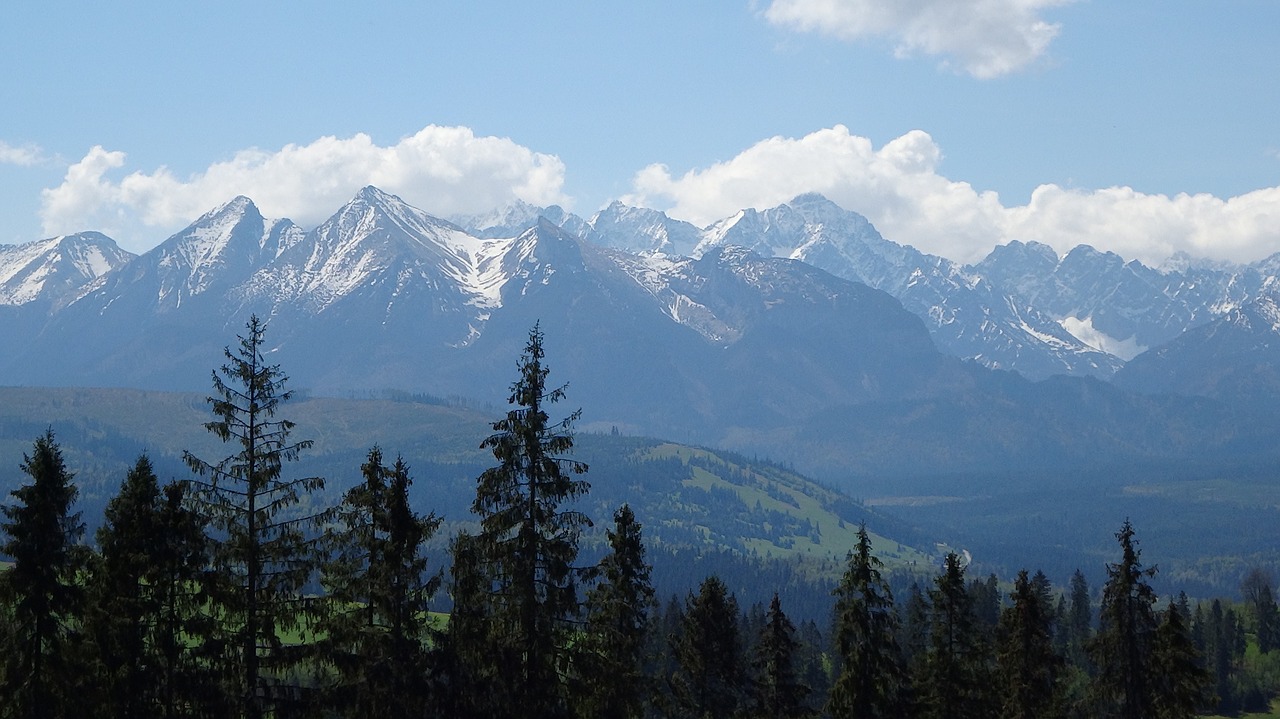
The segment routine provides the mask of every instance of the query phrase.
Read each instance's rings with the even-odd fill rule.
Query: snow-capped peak
[[[119,248],[111,238],[96,232],[70,234],[18,245],[0,245],[0,305],[18,305],[41,299],[58,301],[71,296],[80,288],[133,259],[134,255]]]

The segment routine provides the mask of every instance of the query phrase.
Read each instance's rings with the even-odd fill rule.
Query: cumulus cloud
[[[440,216],[482,212],[520,200],[536,205],[568,204],[562,192],[565,165],[555,156],[535,152],[504,138],[476,136],[469,128],[430,126],[390,146],[379,146],[365,133],[348,138],[324,137],[305,145],[289,145],[275,152],[249,148],[188,177],[179,177],[165,167],[150,172],[138,171],[116,178],[126,162],[126,153],[95,147],[69,168],[61,185],[42,191],[41,217],[46,234],[58,234],[92,228],[116,235],[124,245],[154,244],[155,237],[145,244],[124,236],[146,228],[172,232],[206,211],[240,194],[252,198],[266,216],[290,218],[305,226],[319,223],[366,185],[374,185]]]
[[[30,166],[35,165],[43,161],[43,155],[39,147],[33,145],[13,146],[0,139],[0,164],[9,164],[21,166]]]
[[[885,37],[895,43],[895,54],[901,58],[921,54],[944,57],[944,65],[950,65],[952,58],[966,72],[978,78],[992,78],[1010,73],[1026,66],[1045,54],[1061,26],[1043,20],[1040,12],[1050,7],[1067,4],[1073,0],[773,0],[764,13],[765,18],[775,25],[800,31],[817,32],[850,41]]]
[[[779,205],[804,192],[820,192],[841,206],[865,214],[888,239],[962,262],[978,261],[995,246],[1015,239],[1045,242],[1063,254],[1078,244],[1088,244],[1151,264],[1159,264],[1175,252],[1240,262],[1259,259],[1280,248],[1280,187],[1262,189],[1225,200],[1205,194],[1173,196],[1146,194],[1124,187],[1089,190],[1065,189],[1053,184],[1037,187],[1026,205],[1005,207],[996,192],[977,190],[968,183],[949,179],[938,171],[943,152],[927,133],[914,130],[879,147],[838,125],[800,138],[773,137],[750,147],[732,159],[676,177],[664,165],[652,165],[635,174],[634,193],[623,201],[665,210],[673,216],[703,226],[750,206],[761,209]]]

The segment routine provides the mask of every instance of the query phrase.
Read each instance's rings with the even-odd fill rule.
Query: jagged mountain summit
[[[94,284],[130,262],[135,256],[119,247],[114,240],[98,232],[84,232],[16,245],[0,245],[0,361],[17,352],[43,329],[52,314],[59,311]]]
[[[864,216],[843,209],[818,194],[804,194],[783,205],[764,210],[748,209],[701,229],[651,210],[614,203],[585,223],[576,217],[575,233],[598,244],[639,253],[697,256],[711,248],[737,244],[765,256],[793,258],[892,294],[924,321],[937,345],[944,352],[997,369],[1013,369],[1034,380],[1061,373],[1109,378],[1131,358],[1261,297],[1275,296],[1280,254],[1245,267],[1178,256],[1156,269],[1081,245],[1061,258],[1045,244],[1015,241],[995,248],[982,262],[966,266],[884,239]]]
[[[876,366],[876,375],[849,376],[847,397],[877,396],[874,388],[911,384],[894,378],[918,354],[934,364],[939,358],[918,320],[887,296],[795,262],[760,257],[731,247],[680,262],[610,250],[583,241],[544,218],[513,237],[482,239],[375,188],[367,187],[318,227],[306,232],[288,220],[268,220],[248,198],[238,198],[208,213],[149,252],[91,282],[80,295],[52,316],[29,342],[10,346],[4,374],[20,383],[85,383],[173,388],[196,388],[208,369],[192,363],[196,356],[217,357],[216,347],[253,312],[272,319],[274,348],[297,376],[316,390],[399,388],[500,399],[505,355],[535,321],[545,322],[551,342],[559,335],[579,346],[569,364],[581,366],[577,380],[607,396],[618,374],[642,380],[654,391],[673,386],[700,398],[709,415],[728,400],[719,397],[724,375],[709,368],[734,362],[774,386],[774,417],[796,416],[833,393],[829,374]],[[783,364],[779,350],[766,349],[774,333],[812,325],[811,335],[786,342],[787,354],[804,351]],[[651,406],[654,419],[671,406],[649,397],[616,400],[630,408]],[[831,348],[851,347],[845,336],[876,348],[847,354]],[[80,342],[92,352],[64,351]]]
[[[661,212],[614,203],[591,218],[589,239],[596,243],[633,252],[656,252],[668,255],[700,256],[715,247],[742,246],[764,256],[799,260],[843,278],[888,292],[924,321],[938,347],[947,353],[998,369],[1014,369],[1036,379],[1059,373],[1109,377],[1123,362],[1083,342],[1033,306],[1019,303],[982,277],[951,262],[884,239],[864,216],[843,209],[818,194],[805,194],[784,205],[766,210],[747,209],[702,229],[668,217]]]
[[[748,211],[698,232],[654,213],[615,206],[586,223],[556,208],[543,210],[529,226],[477,233],[431,215],[370,186],[318,226],[307,231],[288,220],[266,219],[247,197],[214,209],[153,249],[82,284],[59,303],[0,304],[0,322],[9,341],[0,345],[0,383],[25,385],[79,385],[206,391],[210,369],[252,312],[269,320],[270,359],[286,368],[296,387],[318,393],[374,393],[388,389],[501,403],[529,328],[540,322],[572,401],[583,406],[588,429],[618,429],[764,454],[831,476],[892,476],[905,472],[971,472],[992,466],[1033,468],[1216,452],[1258,445],[1262,424],[1231,425],[1229,408],[1206,400],[1139,397],[1099,382],[1069,377],[1040,383],[954,357],[967,340],[990,365],[1068,362],[1080,373],[1090,355],[999,284],[975,271],[886,241],[864,219],[813,195],[769,211]],[[1005,274],[1008,286],[1025,293],[1038,275],[1029,270]],[[951,354],[940,352],[940,337],[951,337]],[[1045,268],[1059,260],[1031,252]]]
[[[1056,317],[1079,336],[1091,338],[1091,342],[1128,362],[1146,350],[1174,339],[1187,330],[1225,314],[1258,293],[1266,283],[1266,277],[1257,267],[1220,267],[1184,261],[1159,270],[1086,246],[1079,246],[1060,258],[1047,246],[1037,243],[1014,242],[996,249],[972,269],[1006,288],[1021,303],[1033,305]]]
[[[98,232],[81,232],[18,245],[0,245],[0,306],[40,302],[56,305],[71,299],[87,285],[103,275],[129,262],[135,255],[118,247],[114,240]]]

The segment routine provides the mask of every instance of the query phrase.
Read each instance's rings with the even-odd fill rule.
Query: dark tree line
[[[776,593],[769,605],[743,608],[719,576],[706,576],[695,591],[657,603],[641,525],[629,506],[618,507],[606,532],[607,552],[593,567],[578,562],[580,535],[592,523],[571,504],[589,490],[584,463],[572,459],[574,411],[556,420],[550,414],[566,387],[548,384],[540,329],[534,326],[518,364],[506,414],[482,443],[496,462],[479,476],[472,508],[477,529],[451,538],[449,574],[427,564],[426,546],[441,525],[435,514],[419,515],[409,506],[410,467],[374,446],[338,507],[316,506],[323,479],[289,477],[287,465],[310,447],[277,412],[289,398],[284,374],[262,356],[264,325],[255,317],[213,378],[211,431],[232,450],[216,462],[186,456],[194,477],[161,485],[146,455],[140,457],[109,504],[93,549],[84,543],[73,478],[51,431],[38,438],[20,466],[29,479],[4,509],[2,553],[13,561],[0,578],[0,717],[290,717],[694,717],[698,718],[919,717],[927,719],[1097,717],[1172,719],[1211,709],[1234,711],[1266,704],[1271,688],[1240,679],[1249,641],[1265,654],[1280,645],[1280,621],[1269,575],[1247,576],[1242,607],[1158,599],[1127,520],[1116,536],[1121,550],[1096,601],[1080,571],[1061,592],[1042,573],[1023,571],[1007,586],[992,576],[970,580],[962,557],[948,553],[937,575],[911,584],[899,602],[864,526],[834,589],[829,641],[814,622],[792,623]],[[434,600],[448,601],[449,615],[431,613]]]

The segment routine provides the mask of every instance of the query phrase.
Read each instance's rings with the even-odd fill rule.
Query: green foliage
[[[834,634],[838,671],[829,699],[828,710],[833,716],[876,717],[892,717],[901,715],[902,692],[905,679],[901,655],[897,642],[898,620],[889,586],[880,573],[884,564],[872,553],[871,540],[864,526],[859,527],[857,544],[848,557],[848,566],[834,592],[836,599]]]
[[[510,695],[503,698],[527,717],[552,717],[566,714],[568,651],[567,638],[580,611],[575,563],[581,529],[591,523],[583,513],[560,506],[588,491],[588,483],[572,477],[588,470],[586,464],[563,456],[573,448],[571,429],[580,412],[575,412],[557,423],[550,422],[546,409],[565,397],[564,387],[548,388],[541,330],[534,326],[518,365],[519,379],[512,385],[507,415],[493,424],[494,433],[480,445],[491,450],[498,464],[482,473],[478,480],[473,511],[480,519],[480,531],[475,540],[481,575],[493,587],[485,600],[491,656],[496,658]]]
[[[494,641],[491,635],[488,604],[492,583],[481,571],[478,543],[474,536],[462,530],[455,536],[450,545],[451,565],[448,589],[452,603],[452,609],[442,643],[438,665],[443,687],[437,702],[440,715],[465,719],[478,719],[496,714],[495,704],[500,694],[496,689],[501,668],[490,651]]]
[[[1050,719],[1060,714],[1058,678],[1064,664],[1053,648],[1053,613],[1049,582],[1040,572],[1030,579],[1026,570],[1022,570],[1015,581],[1011,605],[1004,610],[1000,623],[1000,637],[997,653],[1001,692],[1000,716],[1009,719]]]
[[[91,604],[87,622],[96,646],[103,694],[99,709],[102,716],[183,716],[200,707],[218,707],[218,693],[201,657],[198,638],[207,636],[214,627],[203,611],[204,598],[198,588],[209,557],[203,522],[187,505],[187,485],[174,481],[160,488],[149,458],[142,454],[125,479],[117,496],[106,506],[105,521],[96,534],[100,555],[90,576]]]
[[[1192,639],[1189,617],[1183,607],[1172,602],[1164,612],[1155,636],[1152,659],[1153,701],[1154,716],[1160,719],[1189,719],[1197,715],[1199,709],[1207,705],[1210,696],[1211,678],[1202,665],[1201,657]]]
[[[921,687],[923,716],[940,719],[952,719],[988,717],[993,713],[991,658],[985,636],[981,632],[964,579],[964,570],[956,553],[947,553],[942,573],[936,577],[934,588],[929,591],[931,621],[929,646]]]
[[[738,603],[718,577],[712,576],[703,581],[696,596],[691,593],[687,598],[679,632],[674,641],[676,669],[670,680],[670,688],[674,702],[675,716],[696,719],[727,719],[735,715],[744,696],[746,679],[739,623]]]
[[[287,378],[277,365],[269,365],[262,356],[265,326],[255,315],[248,322],[236,352],[225,349],[227,363],[212,374],[215,396],[208,399],[216,419],[203,425],[209,432],[235,449],[231,455],[212,463],[187,452],[183,457],[199,479],[193,480],[202,510],[215,531],[212,551],[213,569],[209,591],[228,650],[221,659],[225,679],[237,687],[231,692],[242,714],[252,718],[299,702],[299,687],[294,679],[301,659],[300,652],[281,641],[281,634],[300,630],[310,608],[301,591],[312,580],[320,558],[316,546],[318,530],[327,518],[327,512],[300,513],[308,494],[323,489],[324,480],[318,477],[283,479],[283,464],[294,460],[313,442],[291,440],[294,423],[274,416],[292,394],[283,388]]]
[[[812,716],[814,712],[806,703],[812,689],[799,678],[797,664],[800,647],[795,637],[795,627],[782,610],[779,598],[776,593],[770,603],[765,625],[756,645],[752,665],[753,673],[752,700],[747,716],[759,719],[795,719]]]
[[[1250,611],[1254,631],[1259,651],[1265,654],[1280,646],[1280,610],[1277,606],[1272,587],[1273,581],[1267,572],[1257,567],[1252,567],[1241,582],[1241,592],[1246,606]]]
[[[356,716],[407,716],[422,707],[429,698],[425,690],[430,680],[428,603],[440,583],[440,575],[428,576],[424,545],[434,534],[440,522],[434,515],[418,517],[409,506],[408,489],[411,482],[407,465],[400,458],[388,469],[378,447],[373,447],[361,468],[364,482],[346,493],[337,512],[338,524],[330,529],[326,538],[331,558],[322,566],[322,580],[329,606],[320,624],[320,660],[335,669],[336,683],[327,688],[325,707]]]
[[[12,566],[0,579],[0,597],[8,613],[0,688],[5,700],[0,705],[0,715],[38,719],[76,714],[79,703],[92,697],[76,689],[84,683],[82,625],[84,610],[84,594],[80,579],[88,563],[88,552],[79,542],[85,528],[78,513],[71,512],[77,491],[52,431],[47,431],[34,442],[31,454],[25,455],[21,467],[31,481],[11,493],[17,504],[3,506],[4,521],[0,527],[7,539],[0,547],[0,552],[14,560]]]
[[[647,698],[654,688],[644,674],[646,647],[655,601],[640,526],[628,505],[624,505],[614,513],[614,528],[608,532],[610,550],[597,567],[598,583],[588,592],[585,603],[587,612],[586,629],[575,658],[578,677],[583,686],[578,716],[623,719],[642,716]]]
[[[1093,683],[1094,697],[1100,712],[1123,719],[1140,719],[1153,715],[1155,683],[1151,674],[1152,660],[1157,621],[1154,609],[1157,598],[1148,581],[1156,572],[1155,567],[1143,569],[1132,526],[1127,519],[1115,536],[1121,545],[1121,561],[1105,565],[1108,578],[1103,589],[1098,632],[1090,648],[1098,672]]]

